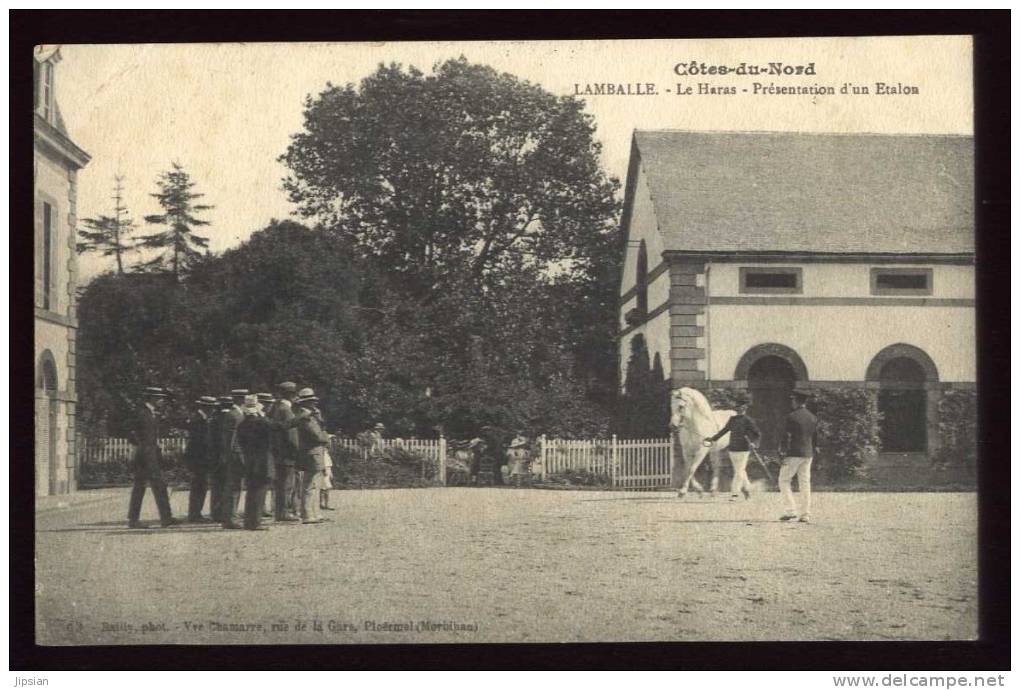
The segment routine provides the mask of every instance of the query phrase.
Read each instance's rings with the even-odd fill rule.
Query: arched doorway
[[[929,387],[938,382],[939,378],[935,364],[923,350],[908,344],[901,343],[887,346],[875,356],[868,368],[866,378],[877,390],[877,407],[882,416],[879,426],[882,453],[926,453],[930,448],[929,425],[935,400],[930,399]]]
[[[883,364],[879,373],[878,409],[882,416],[880,427],[881,448],[883,452],[925,452],[927,448],[927,420],[926,416],[927,400],[924,371],[916,361],[907,357],[897,357]]]
[[[761,446],[763,450],[777,450],[785,425],[785,417],[791,410],[790,395],[798,381],[804,382],[809,380],[808,371],[802,359],[792,348],[778,343],[763,343],[750,348],[738,361],[733,380],[740,382],[746,381],[751,400],[749,414],[755,419],[762,431]]]
[[[58,493],[58,463],[59,459],[57,451],[58,437],[57,419],[59,410],[57,373],[53,356],[48,350],[40,356],[38,385],[43,395],[36,415],[37,463],[44,463],[47,470],[47,493],[51,495]]]
[[[766,355],[755,360],[748,370],[747,379],[751,402],[749,414],[758,424],[762,433],[760,445],[763,450],[775,451],[778,447],[785,424],[785,419],[791,410],[790,399],[796,380],[796,376],[793,366],[785,358],[775,355]]]

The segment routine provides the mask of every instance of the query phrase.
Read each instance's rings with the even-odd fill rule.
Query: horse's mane
[[[678,392],[685,402],[685,411],[690,410],[689,415],[699,430],[709,435],[718,430],[719,426],[713,414],[712,406],[702,392],[694,388],[683,387]]]

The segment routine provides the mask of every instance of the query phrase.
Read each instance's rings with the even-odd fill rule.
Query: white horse
[[[699,494],[704,493],[701,485],[693,476],[705,458],[709,455],[712,473],[710,489],[713,496],[718,488],[721,463],[720,452],[729,446],[729,433],[725,434],[709,447],[702,445],[705,439],[717,433],[736,412],[729,410],[713,410],[705,395],[693,388],[683,387],[673,392],[671,400],[671,413],[670,428],[678,435],[683,455],[683,465],[674,469],[674,485],[678,490],[678,498],[684,498],[691,484]]]

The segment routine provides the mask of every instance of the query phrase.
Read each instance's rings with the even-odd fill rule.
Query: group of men
[[[320,503],[329,487],[331,462],[328,451],[329,440],[314,391],[289,381],[279,384],[277,396],[235,388],[227,397],[202,396],[195,401],[196,411],[191,420],[184,462],[191,474],[188,523],[219,523],[225,529],[267,530],[262,523],[267,493],[272,491],[272,516],[276,522],[314,524],[326,521],[320,515]],[[160,466],[159,432],[160,412],[170,394],[163,388],[152,387],[145,389],[145,400],[137,421],[134,481],[128,512],[129,528],[146,528],[138,519],[146,485],[151,487],[164,528],[181,523],[172,514]],[[237,521],[242,482],[246,493],[242,524]],[[212,517],[201,515],[208,493]]]

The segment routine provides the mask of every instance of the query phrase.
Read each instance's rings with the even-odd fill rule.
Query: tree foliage
[[[210,225],[209,221],[198,218],[196,214],[214,208],[209,205],[194,202],[205,195],[192,191],[196,184],[178,162],[172,162],[171,169],[160,174],[157,180],[159,191],[151,195],[163,209],[162,214],[145,215],[145,222],[152,225],[165,226],[165,230],[140,237],[138,247],[159,250],[159,254],[142,266],[150,270],[169,270],[176,282],[202,257],[202,250],[208,248],[208,238],[195,232],[195,228]]]
[[[305,104],[304,125],[281,158],[291,171],[283,186],[314,229],[290,222],[274,223],[234,250],[196,262],[197,250],[207,245],[190,230],[197,225],[194,185],[178,165],[160,179],[163,215],[146,219],[169,227],[149,245],[173,250],[180,282],[168,292],[155,276],[98,280],[82,301],[81,357],[102,371],[109,352],[124,370],[108,373],[119,387],[159,381],[177,389],[185,401],[238,386],[263,389],[286,378],[314,387],[323,399],[328,426],[352,434],[379,420],[394,434],[474,436],[505,440],[516,433],[585,436],[605,433],[616,388],[615,318],[618,251],[616,181],[602,173],[592,120],[578,100],[557,97],[515,77],[459,59],[437,65],[430,75],[397,65],[381,66],[357,88],[331,86]],[[83,397],[111,408],[102,389],[105,372],[87,384]],[[91,326],[90,319],[100,311],[96,323],[120,318],[121,340]]]
[[[313,387],[321,397],[329,428],[352,434],[382,420],[394,435],[433,435],[440,426],[450,436],[529,434],[592,435],[605,432],[608,415],[591,401],[564,326],[569,308],[556,286],[520,274],[497,299],[464,292],[443,294],[432,309],[419,309],[382,271],[352,259],[352,252],[331,235],[283,221],[254,234],[246,244],[197,265],[178,285],[166,274],[104,274],[85,288],[79,305],[80,419],[84,433],[119,435],[144,385],[163,384],[175,391],[174,420],[181,422],[191,401],[200,395],[221,394],[237,386],[262,391],[287,378]]]
[[[601,245],[611,238],[618,183],[602,173],[592,119],[577,99],[553,96],[539,87],[462,58],[437,65],[431,75],[395,64],[381,66],[357,88],[331,86],[305,103],[304,130],[296,134],[281,160],[292,170],[283,185],[303,214],[339,234],[368,254],[381,259],[390,270],[407,276],[410,288],[428,293],[465,274],[474,280],[531,262],[543,268],[559,262],[580,273],[591,268]]]
[[[83,218],[82,223],[85,227],[78,231],[79,240],[77,244],[77,251],[81,253],[96,252],[105,257],[114,256],[117,273],[124,274],[123,256],[132,250],[130,236],[136,227],[123,202],[123,177],[118,174],[115,178],[114,193],[112,199],[114,203],[113,215],[100,215],[94,218]]]
[[[665,375],[659,353],[651,359],[644,336],[638,333],[630,341],[630,353],[624,376],[624,387],[616,417],[616,434],[626,438],[663,438],[668,435],[670,382]]]

